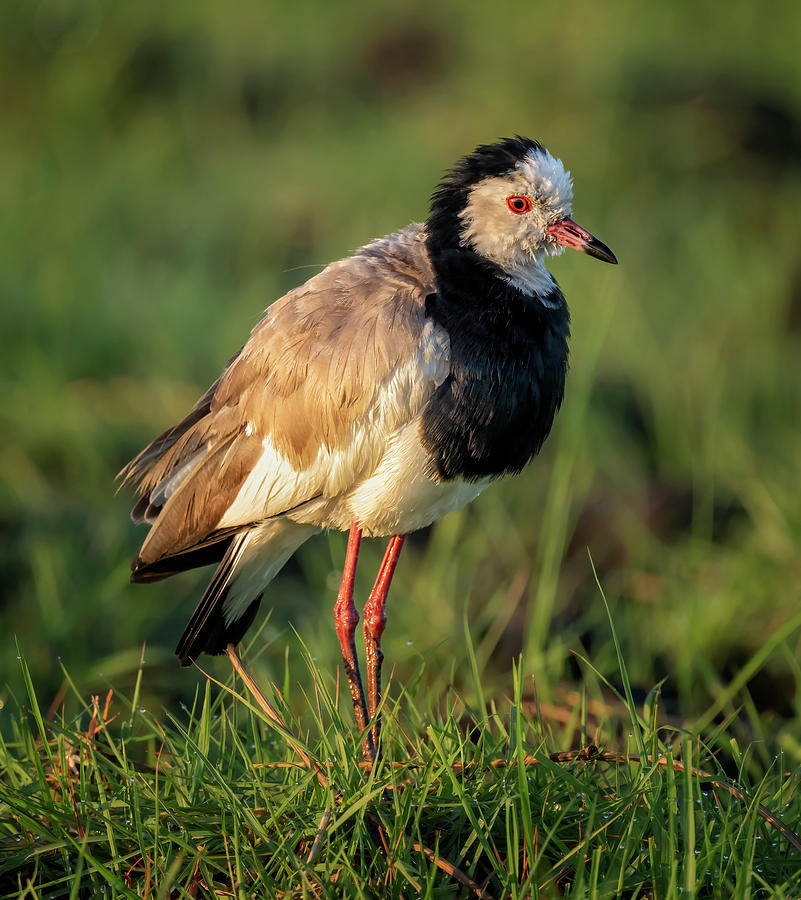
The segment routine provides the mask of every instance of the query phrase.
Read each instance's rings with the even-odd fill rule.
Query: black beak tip
[[[585,252],[592,257],[611,264],[619,264],[615,255],[609,247],[597,239],[593,239],[586,247]]]

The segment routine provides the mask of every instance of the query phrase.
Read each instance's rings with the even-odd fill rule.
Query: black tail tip
[[[240,617],[232,622],[226,622],[222,608],[223,593],[208,611],[202,602],[184,632],[175,651],[182,667],[190,666],[203,653],[210,655],[224,655],[229,644],[238,644],[253,621],[260,605],[261,594],[255,598]]]

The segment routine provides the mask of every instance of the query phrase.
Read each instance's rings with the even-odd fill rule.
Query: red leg
[[[381,648],[381,638],[386,622],[385,604],[390,585],[404,541],[404,535],[395,535],[390,539],[374,586],[364,609],[364,630],[368,684],[369,715],[372,720],[372,738],[376,753],[380,752],[379,743],[381,725],[380,718],[376,714],[381,698],[381,669],[384,657]]]
[[[366,761],[372,762],[375,755],[372,736],[366,729],[369,721],[364,691],[360,675],[354,636],[359,617],[353,601],[354,580],[362,531],[354,519],[349,532],[344,568],[339,592],[334,608],[335,629],[341,648],[356,719],[359,730],[365,733],[363,751]]]

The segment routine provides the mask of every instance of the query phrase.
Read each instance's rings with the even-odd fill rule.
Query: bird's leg
[[[362,531],[354,519],[350,528],[342,579],[334,610],[335,628],[341,648],[356,719],[359,730],[364,733],[363,751],[366,761],[370,762],[374,760],[375,752],[371,734],[367,731],[368,719],[367,706],[359,669],[354,636],[359,617],[353,601],[354,580]]]
[[[380,717],[377,713],[381,698],[381,670],[384,657],[381,648],[381,638],[386,622],[386,613],[385,608],[387,596],[396,565],[404,542],[404,535],[393,535],[388,545],[375,583],[364,609],[364,631],[368,685],[368,708],[372,726],[372,738],[376,753],[380,752],[379,742],[381,726]]]

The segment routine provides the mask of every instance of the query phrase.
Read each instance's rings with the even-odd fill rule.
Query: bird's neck
[[[569,314],[563,297],[554,281],[547,295],[530,295],[520,290],[470,251],[432,247],[428,249],[436,275],[437,291],[427,298],[426,314],[448,332],[451,351],[451,373],[427,408],[423,424],[424,442],[431,454],[432,475],[444,479],[462,478],[473,479],[519,471],[539,449],[549,432],[564,391],[569,331]]]
[[[557,283],[545,267],[542,258],[534,259],[530,266],[510,274],[469,248],[442,243],[430,232],[427,239],[427,249],[437,278],[438,290],[444,301],[461,305],[466,313],[471,306],[484,307],[491,302],[536,314],[541,309],[555,311],[554,324],[559,327],[558,322],[567,317],[566,304]]]
[[[458,231],[454,228],[445,228],[441,222],[429,220],[426,224],[426,241],[428,252],[439,281],[443,285],[471,284],[474,296],[495,296],[509,288],[524,298],[549,308],[559,299],[564,306],[564,301],[555,280],[545,267],[543,256],[538,255],[511,269],[505,269],[461,243]]]

